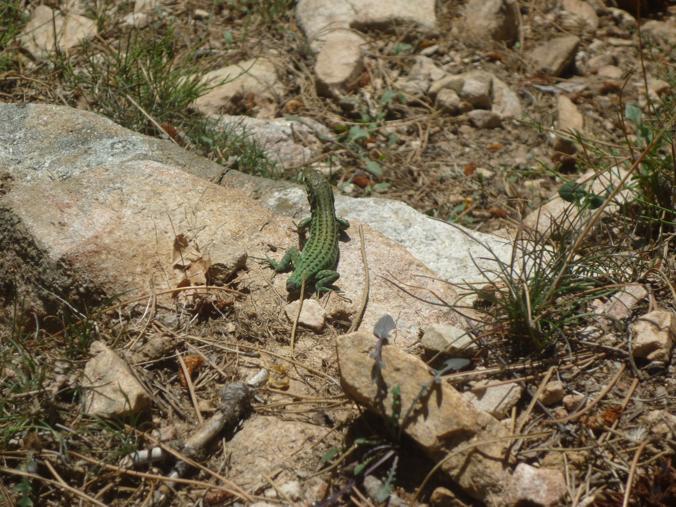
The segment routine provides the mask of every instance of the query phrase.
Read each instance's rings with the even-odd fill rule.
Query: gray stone
[[[475,109],[467,113],[468,119],[473,126],[479,129],[492,129],[501,126],[501,117],[496,113],[481,109]]]
[[[469,0],[463,12],[462,36],[471,42],[484,44],[489,41],[501,42],[511,46],[517,41],[519,33],[518,5],[512,0]]]
[[[322,48],[317,57],[315,68],[318,90],[325,95],[330,95],[335,90],[344,88],[359,76],[363,69],[363,53],[362,46],[366,43],[361,36],[350,30],[335,30],[322,37]]]
[[[589,30],[594,31],[599,27],[599,20],[594,8],[586,2],[582,0],[562,0],[561,4],[564,10],[571,14],[578,23],[586,25]]]
[[[144,295],[151,279],[157,292],[175,288],[165,274],[172,271],[171,254],[176,234],[199,234],[213,265],[231,260],[233,244],[255,258],[268,256],[271,243],[282,251],[297,242],[290,217],[276,216],[249,195],[270,197],[281,184],[244,176],[191,155],[165,141],[152,140],[129,132],[93,114],[55,106],[37,105],[21,106],[0,104],[0,163],[13,182],[0,199],[6,233],[17,235],[17,230],[41,246],[36,254],[49,268],[50,277],[62,276],[56,281],[41,272],[34,275],[25,264],[19,270],[30,274],[21,283],[41,293],[34,280],[56,294],[67,294],[70,286],[76,294],[83,285],[103,294]],[[361,325],[370,329],[385,312],[398,316],[398,340],[405,345],[417,340],[420,327],[436,322],[465,323],[445,308],[413,303],[397,288],[386,281],[394,276],[403,283],[418,285],[425,294],[435,293],[447,301],[454,301],[458,295],[410,253],[368,226],[364,226],[371,284],[370,299]],[[327,313],[355,314],[362,296],[364,274],[356,220],[349,231],[354,240],[341,243],[338,285],[346,298],[329,298]],[[273,276],[271,270],[250,262],[246,276],[249,287],[266,287],[256,292],[261,308],[273,314],[263,318],[279,319],[279,301],[276,294],[285,294],[285,276]],[[280,203],[284,213],[308,215],[307,197],[301,189],[286,187],[297,194],[298,204]],[[169,293],[158,297],[158,306],[173,304]],[[76,273],[51,269],[51,265],[76,267]],[[193,176],[186,171],[221,182],[221,186]],[[8,247],[1,253],[12,254]],[[271,279],[276,290],[270,290]]]
[[[458,115],[464,110],[463,102],[458,95],[453,89],[447,88],[439,91],[436,97],[436,105],[443,111],[453,115]]]
[[[469,77],[465,79],[459,95],[462,99],[467,100],[474,108],[481,109],[490,109],[492,105],[492,86],[493,82],[490,76],[486,76],[483,78],[473,78]]]
[[[84,392],[83,401],[84,413],[89,416],[110,418],[115,417],[123,417],[138,414],[151,404],[151,399],[143,386],[136,378],[128,364],[102,342],[96,341],[90,345],[90,353],[94,356],[85,364],[82,386]]]
[[[546,74],[554,76],[559,76],[570,66],[574,59],[580,40],[577,36],[563,36],[550,39],[533,49],[528,55],[528,59],[534,72]]]
[[[253,139],[267,155],[269,159],[280,164],[283,168],[298,168],[306,164],[321,153],[324,145],[322,140],[330,140],[334,137],[331,131],[323,125],[312,119],[299,117],[291,119],[277,118],[265,120],[246,116],[236,116],[224,115],[219,118],[218,122],[221,127],[236,134]]]

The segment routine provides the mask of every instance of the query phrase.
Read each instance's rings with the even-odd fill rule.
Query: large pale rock
[[[548,40],[535,48],[528,54],[528,59],[534,72],[555,76],[559,76],[571,65],[574,60],[580,40],[578,37],[571,35],[567,36],[558,37]]]
[[[171,257],[176,233],[192,237],[198,232],[201,246],[209,245],[208,254],[213,264],[232,258],[232,250],[245,251],[251,257],[264,257],[270,254],[269,245],[276,245],[280,252],[297,242],[290,218],[275,216],[247,194],[256,189],[251,180],[220,172],[209,163],[174,150],[168,142],[150,143],[160,148],[157,153],[143,150],[144,136],[127,134],[131,139],[114,138],[122,130],[101,119],[107,133],[98,131],[91,115],[78,112],[73,120],[70,109],[53,106],[26,106],[0,105],[0,123],[0,162],[12,180],[11,188],[0,199],[1,221],[7,225],[10,215],[27,235],[40,243],[40,260],[72,266],[96,288],[106,294],[143,294],[150,285],[157,291],[174,287],[165,274],[172,271]],[[447,284],[433,280],[434,274],[402,248],[370,227],[364,226],[365,244],[370,271],[370,298],[362,324],[368,330],[385,312],[398,316],[398,336],[402,343],[413,343],[421,327],[436,322],[463,324],[449,309],[411,302],[411,298],[386,280],[394,280],[421,287],[421,294],[435,293],[451,302],[458,296]],[[352,241],[341,242],[340,278],[337,284],[346,298],[330,297],[326,312],[355,314],[361,299],[364,276],[358,232],[359,221],[355,219],[349,232]],[[249,262],[248,285],[273,318],[278,318],[280,311],[276,294],[285,294],[285,276],[274,276],[271,270]],[[207,174],[208,170],[217,170],[215,175],[227,188],[190,175],[185,170]],[[308,214],[307,198],[303,196],[303,216]],[[270,289],[271,278],[277,292]]]
[[[672,47],[676,46],[676,19],[672,16],[664,21],[650,20],[642,24],[640,28],[643,35]]]
[[[512,0],[469,0],[463,12],[463,28],[462,33],[464,38],[472,42],[478,42],[485,43],[491,41],[501,42],[511,46],[517,41],[519,33],[518,4]]]
[[[357,199],[336,195],[336,212],[350,221],[362,222],[404,247],[442,279],[457,283],[485,281],[479,269],[488,270],[496,268],[496,263],[491,258],[490,248],[503,262],[508,262],[511,255],[511,241],[445,223],[423,215],[404,203],[388,199],[372,198],[363,198]],[[270,192],[263,200],[264,205],[276,211],[289,213],[304,207],[307,199],[304,191],[299,188],[287,188]],[[396,278],[397,268],[393,266],[384,266],[389,277]]]
[[[426,364],[418,358],[403,351],[394,345],[385,345],[382,349],[382,367],[378,376],[372,355],[376,342],[374,336],[368,333],[355,333],[337,338],[337,352],[342,386],[348,396],[388,420],[392,415],[393,388],[399,386],[402,418],[420,394],[423,387],[428,386],[430,391],[417,402],[408,421],[399,421],[405,433],[415,441],[428,456],[435,460],[448,457],[441,469],[448,474],[469,494],[484,501],[489,505],[498,505],[507,473],[501,464],[508,441],[494,442],[498,439],[507,435],[506,429],[487,413],[477,410],[458,392],[445,382],[435,384]],[[469,450],[462,452],[463,447],[479,443],[483,440],[493,440],[493,443],[480,445],[480,451]]]
[[[63,14],[44,5],[39,5],[33,11],[30,19],[19,37],[22,46],[36,58],[44,58],[57,50],[66,51],[84,41],[93,38],[97,33],[96,22],[92,20],[76,14]]]
[[[232,113],[237,107],[237,102],[246,96],[254,96],[257,107],[266,115],[270,115],[272,106],[276,101],[276,97],[283,93],[283,86],[279,80],[274,65],[270,60],[263,58],[258,58],[245,61],[206,73],[202,78],[203,82],[213,87],[193,103],[193,107],[202,113],[208,115],[214,115]]]
[[[358,77],[363,69],[363,46],[365,42],[363,38],[351,30],[336,30],[323,37],[322,51],[318,54],[314,70],[317,77],[318,90],[325,95],[330,95],[333,90],[344,88]]]
[[[676,338],[676,314],[672,311],[659,309],[651,312],[639,318],[632,326],[633,341],[632,348],[633,356],[637,358],[641,358],[653,361],[669,361],[673,342]]]
[[[145,389],[135,376],[128,364],[113,351],[102,342],[96,341],[90,345],[90,353],[94,356],[85,364],[82,386],[84,390],[83,402],[84,414],[95,417],[122,417],[137,414],[149,406],[152,401]]]
[[[391,28],[398,23],[413,23],[421,30],[430,31],[436,29],[437,22],[435,10],[435,0],[421,0],[414,2],[407,0],[350,0],[342,2],[336,2],[332,0],[300,0],[296,7],[296,14],[298,22],[303,31],[315,50],[318,50],[322,43],[317,40],[332,30],[353,28],[366,29],[373,27]]]

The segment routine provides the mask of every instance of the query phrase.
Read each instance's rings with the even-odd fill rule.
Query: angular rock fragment
[[[532,50],[528,55],[528,59],[534,72],[555,76],[560,76],[571,65],[574,60],[576,52],[580,42],[579,38],[575,36],[565,36],[554,38],[543,43]]]
[[[150,405],[151,399],[143,386],[137,379],[127,363],[101,341],[96,341],[91,344],[90,351],[93,356],[85,365],[84,376],[82,384],[84,391],[83,403],[85,415],[97,417],[122,417],[137,414]]]
[[[633,356],[636,358],[646,359],[650,361],[667,361],[669,360],[674,339],[676,339],[676,315],[673,311],[659,309],[651,312],[641,317],[632,324],[632,331],[633,339],[632,348]]]
[[[378,368],[373,353],[376,342],[374,336],[361,332],[341,336],[337,340],[337,352],[342,386],[348,396],[386,419],[391,419],[395,391],[401,401],[401,414],[398,422],[406,434],[414,440],[427,455],[436,460],[446,458],[442,470],[453,478],[467,493],[492,505],[497,505],[506,476],[501,462],[509,439],[500,440],[507,435],[505,428],[495,419],[486,413],[476,409],[454,389],[444,382],[436,383],[424,362],[392,345],[385,345],[382,349],[382,367]],[[474,445],[478,446],[479,452],[471,449]]]

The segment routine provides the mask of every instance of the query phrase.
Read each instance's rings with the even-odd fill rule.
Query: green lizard
[[[308,200],[311,208],[311,216],[301,221],[297,227],[299,234],[303,235],[305,231],[309,226],[310,236],[300,253],[294,246],[288,249],[281,261],[277,262],[271,259],[266,259],[267,263],[277,272],[289,271],[292,266],[294,271],[287,280],[286,286],[289,293],[298,293],[304,280],[306,284],[313,284],[318,293],[332,290],[329,286],[339,278],[339,274],[336,270],[339,256],[339,249],[338,240],[340,232],[348,228],[349,224],[346,220],[337,217],[335,213],[333,190],[328,182],[318,171],[308,169],[303,171]]]

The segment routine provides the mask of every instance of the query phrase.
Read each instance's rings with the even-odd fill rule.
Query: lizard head
[[[324,176],[316,170],[310,169],[305,169],[303,173],[304,182],[306,187],[308,201],[313,208],[321,195],[323,201],[333,203],[333,193],[330,185]]]

